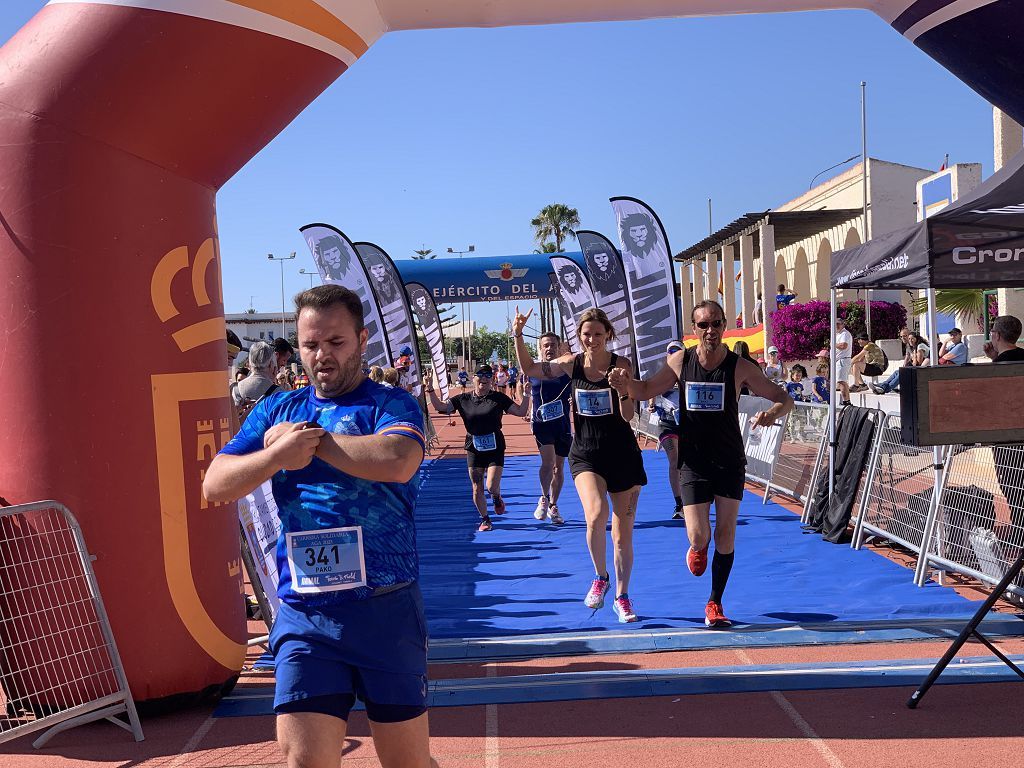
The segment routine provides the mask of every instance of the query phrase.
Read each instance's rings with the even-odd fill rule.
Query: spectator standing
[[[813,402],[828,404],[830,396],[829,379],[829,362],[826,360],[819,363],[816,369],[816,375],[812,380],[812,389],[811,398]]]
[[[249,350],[248,364],[251,370],[250,374],[238,384],[233,393],[233,398],[236,406],[244,406],[248,403],[256,401],[276,388],[274,379],[276,372],[276,359],[274,349],[265,342],[255,342]]]
[[[852,357],[851,366],[855,383],[850,389],[851,392],[860,392],[867,391],[868,387],[863,380],[864,375],[875,377],[882,375],[888,364],[884,353],[879,346],[871,342],[865,332],[857,334],[857,341],[861,346],[861,351]]]
[[[841,394],[841,405],[850,405],[850,390],[848,382],[851,367],[853,339],[850,331],[846,329],[846,322],[844,318],[838,318],[836,322],[836,336],[835,347],[836,351],[837,387]]]
[[[967,346],[963,339],[962,331],[958,328],[953,328],[948,332],[949,338],[941,347],[939,353],[939,361],[940,365],[962,365],[967,363],[968,359],[968,351]]]
[[[278,337],[273,340],[273,346],[275,353],[277,368],[280,370],[285,369],[293,363],[297,362],[293,348],[289,342],[284,338]]]
[[[789,291],[784,284],[778,284],[778,292],[775,298],[777,309],[780,309],[787,306],[797,298],[798,294],[794,291]]]
[[[769,346],[767,352],[767,363],[764,369],[765,375],[772,381],[780,386],[785,386],[787,378],[787,371],[786,366],[780,361],[778,348],[774,346]]]

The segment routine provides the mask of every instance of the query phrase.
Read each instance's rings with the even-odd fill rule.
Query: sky
[[[356,240],[375,241],[400,262],[421,248],[466,250],[470,243],[482,257],[531,253],[536,246],[529,222],[543,206],[557,201],[579,209],[581,226],[615,236],[609,197],[628,194],[650,203],[664,223],[674,253],[708,235],[708,197],[715,230],[747,212],[771,209],[805,192],[815,174],[860,151],[860,81],[868,82],[868,150],[871,157],[937,170],[948,152],[951,162],[981,162],[986,178],[992,171],[992,107],[874,15],[863,10],[803,13],[512,28],[400,32],[386,35],[218,192],[218,214],[227,312],[281,310],[280,265],[267,261],[267,254],[298,256],[285,264],[285,292],[290,296],[310,283],[298,269],[316,270],[298,227],[311,222],[329,222]],[[44,4],[43,0],[5,0],[0,6],[0,34],[5,41]],[[472,318],[493,328],[505,327],[505,306],[476,304]]]

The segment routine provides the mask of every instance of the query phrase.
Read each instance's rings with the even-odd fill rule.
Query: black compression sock
[[[674,497],[676,505],[676,506],[680,507],[683,506],[682,500],[681,496],[676,496]]]
[[[712,580],[712,587],[710,600],[721,604],[723,594],[733,565],[735,553],[722,554],[715,550],[711,566]]]

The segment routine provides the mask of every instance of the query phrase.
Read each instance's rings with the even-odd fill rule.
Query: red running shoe
[[[502,497],[493,497],[493,503],[494,511],[497,515],[501,515],[505,514],[506,510],[506,506],[504,501]]]
[[[485,518],[481,520],[478,529],[479,532],[487,532],[493,530],[493,524],[489,518]]]
[[[696,576],[701,576],[706,570],[708,558],[707,559],[708,545],[701,550],[694,550],[691,545],[688,551],[687,556],[687,565],[690,571]]]
[[[708,628],[723,628],[731,626],[733,622],[724,615],[721,604],[710,600],[706,605],[705,612],[705,623]]]

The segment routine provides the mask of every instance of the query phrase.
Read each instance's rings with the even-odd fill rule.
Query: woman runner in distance
[[[493,529],[484,493],[485,485],[493,500],[495,514],[505,514],[505,504],[501,496],[500,484],[504,461],[505,441],[501,428],[503,413],[524,417],[529,411],[529,395],[516,405],[507,395],[492,390],[493,370],[486,363],[477,369],[470,392],[453,396],[446,400],[440,400],[435,393],[430,373],[425,378],[426,391],[434,408],[441,414],[460,413],[467,431],[465,445],[469,473],[472,485],[474,502],[481,518],[478,531],[489,531]]]
[[[551,379],[566,375],[571,378],[572,401],[574,405],[574,439],[569,454],[570,469],[583,506],[587,523],[587,542],[596,575],[583,603],[590,609],[602,608],[610,583],[606,565],[606,528],[611,498],[613,556],[616,576],[616,595],[613,607],[621,623],[630,623],[639,620],[627,593],[633,562],[633,527],[640,488],[647,482],[640,452],[630,422],[634,414],[634,404],[624,392],[618,392],[609,383],[607,375],[614,367],[632,371],[631,361],[607,351],[606,342],[615,337],[613,327],[604,312],[595,308],[585,310],[577,325],[577,334],[584,354],[559,356],[553,361],[535,362],[523,339],[523,330],[532,310],[524,317],[517,308],[513,327],[520,370],[525,375],[541,379]]]

